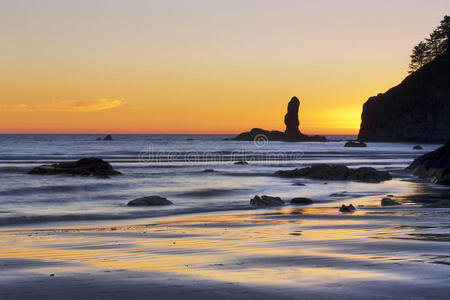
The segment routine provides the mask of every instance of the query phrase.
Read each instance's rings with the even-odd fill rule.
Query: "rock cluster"
[[[284,205],[284,201],[279,198],[280,197],[275,197],[264,195],[260,196],[256,195],[250,200],[250,204],[254,206],[264,207],[279,206]]]
[[[121,174],[121,172],[114,170],[111,165],[107,162],[99,158],[93,157],[88,158],[83,158],[77,161],[73,162],[62,162],[49,165],[44,165],[34,168],[28,172],[28,174],[45,175],[67,174],[72,175],[90,176],[89,175],[104,177],[102,176],[119,175]]]
[[[320,180],[350,180],[354,181],[376,183],[384,181],[391,180],[392,178],[389,172],[381,171],[368,167],[363,167],[355,169],[352,169],[342,165],[336,165],[319,164],[308,167],[299,169],[277,171],[274,175],[282,177],[297,178],[306,178]]]

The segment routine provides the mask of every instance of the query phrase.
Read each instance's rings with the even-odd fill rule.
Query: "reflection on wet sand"
[[[427,216],[418,217],[419,209],[405,208],[408,213],[395,208],[396,213],[389,214],[389,208],[373,211],[360,209],[354,214],[339,214],[336,207],[288,208],[233,214],[202,215],[162,220],[142,225],[86,228],[32,230],[4,230],[0,232],[0,258],[5,259],[27,259],[62,263],[57,265],[32,265],[27,271],[34,273],[57,272],[61,273],[95,269],[148,271],[193,276],[219,281],[261,285],[274,285],[299,286],[312,285],[368,279],[406,281],[415,279],[408,270],[417,267],[417,263],[435,263],[447,269],[449,262],[449,223],[441,223],[441,213],[429,211]]]

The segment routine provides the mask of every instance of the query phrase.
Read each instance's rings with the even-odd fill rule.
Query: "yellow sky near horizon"
[[[359,128],[362,105],[369,97],[385,91],[398,83],[406,76],[411,48],[435,28],[450,8],[448,1],[380,1],[371,4],[355,0],[341,1],[259,1],[257,6],[254,1],[126,1],[55,1],[45,0],[34,3],[19,0],[0,2],[1,65],[0,74],[0,133],[237,133],[256,127],[284,131],[283,119],[288,101],[294,95],[300,99],[300,129],[307,134],[356,134]]]

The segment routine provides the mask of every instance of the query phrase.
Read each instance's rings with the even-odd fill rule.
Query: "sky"
[[[109,1],[61,0],[47,1],[0,0],[0,133],[238,133],[256,127],[274,130],[285,130],[283,121],[288,101],[294,95],[300,99],[300,129],[307,134],[356,134],[359,128],[362,105],[369,98],[398,84],[407,75],[410,50],[437,26],[444,15],[450,14],[450,0],[331,1],[245,0],[213,0]]]

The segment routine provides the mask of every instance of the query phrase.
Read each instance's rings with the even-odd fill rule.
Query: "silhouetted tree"
[[[437,29],[435,29],[430,35],[430,37],[426,39],[426,42],[428,50],[427,57],[428,55],[428,60],[431,60],[438,56],[438,55],[442,53],[441,51],[442,45],[441,46],[442,40],[442,36],[441,32]]]
[[[410,73],[411,73],[419,69],[424,65],[449,49],[450,49],[450,16],[446,15],[440,23],[440,25],[431,33],[429,37],[422,41],[417,45],[413,48],[413,52],[411,56],[410,69]]]
[[[419,44],[414,47],[412,55],[411,54],[410,72],[413,72],[421,68],[427,62],[427,56],[428,48],[426,43],[422,42],[419,43]]]
[[[442,40],[444,47],[443,51],[450,49],[450,16],[448,16],[446,15],[440,23],[440,25],[438,28],[438,29],[440,32]]]

